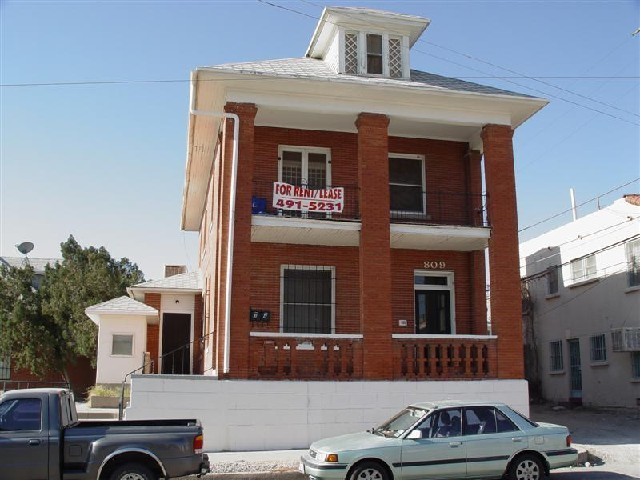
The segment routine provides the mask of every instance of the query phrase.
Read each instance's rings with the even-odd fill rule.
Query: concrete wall
[[[97,370],[96,375],[96,383],[121,383],[126,374],[142,366],[143,362],[143,356],[146,346],[146,317],[140,316],[104,315],[101,319],[98,337]],[[131,356],[112,355],[112,334],[133,334],[133,352]]]
[[[307,448],[312,442],[321,438],[368,429],[384,421],[403,407],[413,402],[445,399],[504,401],[525,414],[529,413],[527,381],[521,380],[403,382],[332,382],[219,380],[215,377],[197,376],[135,375],[132,379],[131,403],[126,412],[126,419],[163,418],[199,418],[204,426],[206,451],[238,451]]]

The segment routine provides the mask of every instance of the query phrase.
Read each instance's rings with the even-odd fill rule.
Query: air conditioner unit
[[[631,352],[640,351],[640,327],[625,327],[611,330],[612,344],[612,348],[614,352]]]

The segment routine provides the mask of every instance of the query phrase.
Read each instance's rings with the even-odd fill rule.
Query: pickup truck
[[[200,422],[194,419],[123,421],[95,421],[79,422],[72,393],[64,389],[28,389],[5,392],[0,398],[0,480],[152,480],[196,474],[200,476],[209,471],[208,455],[202,453],[203,443],[203,432]]]

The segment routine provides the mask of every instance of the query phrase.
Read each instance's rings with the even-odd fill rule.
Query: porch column
[[[524,370],[519,263],[518,229],[513,149],[512,142],[513,131],[510,126],[498,125],[486,125],[482,132],[484,152],[488,215],[492,230],[489,246],[490,295],[492,329],[494,334],[498,336],[497,345],[497,357],[498,378],[520,379],[524,378]]]
[[[238,161],[233,245],[232,282],[230,314],[229,373],[225,376],[223,372],[225,338],[224,319],[218,324],[221,328],[218,347],[220,377],[231,378],[249,378],[249,368],[250,297],[251,289],[250,281],[251,257],[251,204],[254,162],[254,124],[257,108],[254,104],[238,103],[226,103],[225,112],[237,114],[240,118],[238,146]],[[228,225],[229,219],[229,198],[231,187],[231,174],[233,159],[233,120],[226,119],[223,154],[223,212],[222,219],[223,233],[222,242],[225,246],[223,250],[223,267],[220,271],[224,277],[224,288],[220,291],[225,292],[226,284],[229,280],[226,276],[226,262],[229,239]],[[225,311],[224,305],[220,311]]]
[[[390,250],[389,191],[388,128],[389,120],[387,116],[377,114],[361,113],[356,122],[358,133],[358,169],[360,193],[360,209],[362,223],[359,254],[360,294],[360,324],[363,337],[363,378],[370,380],[382,380],[391,379],[393,371],[391,301],[391,254]]]
[[[487,318],[485,256],[484,250],[469,251],[469,270],[472,274],[472,290],[471,294],[472,308],[472,316],[469,333],[483,335],[487,334]],[[469,215],[471,225],[479,227],[483,226],[482,171],[481,167],[482,155],[479,150],[469,150],[467,154],[467,179],[469,196]]]

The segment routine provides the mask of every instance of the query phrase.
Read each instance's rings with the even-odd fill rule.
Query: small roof
[[[158,317],[158,310],[152,307],[127,296],[122,296],[117,298],[91,306],[85,309],[85,313],[94,323],[99,324],[99,317],[103,315],[122,315],[133,316]]]
[[[199,270],[193,272],[183,273],[160,279],[143,282],[130,287],[131,290],[143,290],[147,291],[152,290],[177,290],[198,291],[202,291],[202,282]]]
[[[0,258],[0,263],[10,267],[20,268],[24,267],[27,261],[34,270],[36,274],[44,274],[46,265],[52,266],[63,261],[59,258],[43,258],[21,257],[12,257],[4,256]]]

